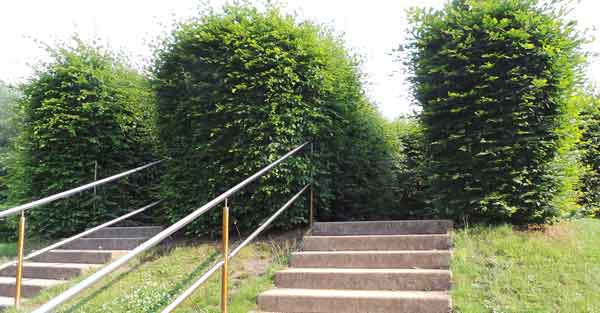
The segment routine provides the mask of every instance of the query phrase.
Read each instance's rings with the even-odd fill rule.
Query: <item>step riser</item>
[[[56,263],[72,263],[95,264],[104,264],[110,262],[113,258],[118,256],[113,253],[107,252],[83,253],[74,252],[70,252],[50,251],[34,258],[33,257],[33,261],[41,262]]]
[[[450,252],[440,252],[438,253],[430,253],[408,254],[401,253],[393,254],[346,254],[342,253],[338,254],[293,254],[290,261],[290,267],[309,268],[375,268],[379,269],[384,268],[411,268],[434,269],[448,269],[450,258]]]
[[[445,250],[449,249],[451,244],[449,235],[433,235],[431,236],[405,236],[400,237],[396,236],[365,236],[313,237],[305,237],[303,251],[348,251],[385,250]]]
[[[28,298],[33,297],[40,293],[43,288],[43,287],[40,286],[36,286],[22,285],[21,293],[23,297],[27,297]],[[12,284],[0,284],[0,296],[5,297],[14,297],[15,295],[15,285],[14,283]]]
[[[23,277],[26,278],[52,279],[59,280],[68,280],[77,276],[81,275],[84,271],[79,268],[62,268],[40,267],[30,267],[24,266],[23,273]],[[0,276],[5,276],[14,277],[16,274],[16,266],[11,266],[0,271]]]
[[[349,222],[327,223],[315,223],[312,231],[312,235],[319,236],[332,236],[355,235],[405,235],[428,234],[446,234],[452,227],[452,222],[447,220],[430,220],[428,221],[388,221],[366,222]]]
[[[88,238],[148,238],[152,237],[162,231],[162,227],[109,227],[97,231],[85,237]]]
[[[84,238],[81,238],[65,245],[61,247],[62,249],[83,250],[131,250],[135,248],[145,241],[145,239],[116,239],[118,238],[110,239]]]
[[[290,313],[303,312],[325,313],[330,312],[359,313],[397,313],[401,312],[420,313],[445,313],[450,312],[450,303],[449,299],[383,299],[353,298],[349,297],[331,298],[324,297],[320,298],[297,296],[290,297],[263,295],[258,296],[258,306],[261,311],[270,312],[286,312]]]
[[[339,273],[301,273],[277,272],[275,280],[276,286],[280,288],[313,289],[361,290],[399,290],[432,291],[442,291],[449,290],[451,286],[451,276],[449,272],[444,274],[415,274],[405,273],[401,274],[391,273],[364,273],[359,274]]]

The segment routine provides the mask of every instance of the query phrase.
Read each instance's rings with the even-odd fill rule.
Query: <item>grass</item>
[[[520,312],[535,313],[539,312],[590,313],[600,312],[600,220],[583,219],[581,220],[565,221],[540,231],[517,231],[508,226],[494,227],[477,227],[460,230],[454,234],[454,255],[451,267],[453,272],[454,288],[452,294],[455,313],[477,313],[482,312],[499,313]]]
[[[220,258],[220,253],[217,245],[213,243],[187,244],[157,248],[132,262],[128,268],[112,274],[96,286],[62,307],[58,312],[84,312],[88,313],[103,312],[134,312],[138,313],[151,312],[159,312],[198,278]],[[276,271],[286,266],[288,255],[295,246],[296,239],[276,240],[278,241],[253,243],[241,251],[230,264],[230,312],[245,313],[255,308],[256,297],[259,293],[272,287],[273,276]],[[219,312],[220,286],[220,273],[216,273],[207,283],[177,309],[177,313],[194,312]],[[46,290],[36,297],[25,301],[22,311],[28,312],[57,295],[84,278]],[[18,312],[13,309],[7,312]]]

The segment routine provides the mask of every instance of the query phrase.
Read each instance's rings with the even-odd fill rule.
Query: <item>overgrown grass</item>
[[[455,249],[452,264],[454,283],[453,298],[455,313],[477,313],[481,312],[500,313],[518,312],[537,313],[559,312],[570,313],[600,313],[600,220],[583,219],[563,222],[540,231],[516,231],[511,226],[467,228],[456,232],[454,236]]]
[[[58,312],[80,313],[131,312],[141,313],[158,312],[172,301],[217,261],[221,256],[217,244],[178,245],[170,248],[158,248],[131,263],[129,268],[112,274],[95,287],[63,306]],[[255,308],[255,300],[258,293],[271,287],[274,272],[286,265],[288,256],[295,245],[295,239],[255,243],[241,251],[231,264],[230,297],[230,312],[245,313]],[[178,308],[177,312],[219,312],[220,286],[220,274],[217,273],[191,297]],[[57,295],[83,278],[70,283],[46,290],[36,297],[25,301],[23,311],[28,312]],[[8,312],[18,312],[14,309]]]

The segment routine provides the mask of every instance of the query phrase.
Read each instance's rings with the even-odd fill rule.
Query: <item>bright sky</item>
[[[194,15],[200,3],[198,0],[51,0],[4,0],[0,5],[0,80],[15,83],[23,81],[32,74],[31,65],[43,60],[47,55],[33,39],[47,43],[67,39],[77,32],[83,39],[100,38],[116,49],[121,50],[132,56],[136,64],[144,65],[152,54],[151,42],[169,29],[173,21],[184,19]],[[408,86],[400,65],[392,53],[406,38],[407,20],[405,10],[412,6],[432,6],[438,8],[442,6],[444,0],[286,0],[288,10],[298,12],[300,17],[327,24],[345,36],[348,47],[361,56],[364,61],[362,68],[366,75],[365,81],[368,94],[387,118],[392,119],[403,113],[409,113],[415,108],[410,105]],[[581,0],[576,6],[572,14],[582,27],[590,29],[592,34],[600,34],[600,22],[597,18],[600,8],[600,0]],[[596,57],[591,60],[588,72],[590,80],[600,86],[600,59]],[[600,40],[589,45],[589,50],[600,54]],[[225,0],[206,0],[210,5],[220,6]]]

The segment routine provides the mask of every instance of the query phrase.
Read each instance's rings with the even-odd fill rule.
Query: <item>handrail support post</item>
[[[20,218],[18,233],[17,259],[16,275],[15,279],[16,279],[14,304],[16,309],[20,308],[21,297],[22,285],[23,267],[24,259],[24,252],[25,230],[25,225],[26,221],[25,216],[25,211],[21,211]]]
[[[228,201],[226,197],[225,201],[225,205],[223,209],[222,241],[223,258],[223,262],[221,282],[221,313],[228,313],[228,276],[229,254],[229,212]]]
[[[314,141],[311,141],[310,145],[311,159],[312,166],[311,171],[310,191],[309,192],[309,225],[310,229],[312,229],[314,224],[314,165],[315,167],[314,158]]]

